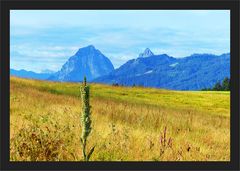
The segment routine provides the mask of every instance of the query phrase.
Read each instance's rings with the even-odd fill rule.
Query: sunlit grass
[[[109,85],[91,84],[90,88],[93,123],[93,131],[89,142],[91,146],[96,145],[95,151],[90,160],[115,160],[119,161],[124,160],[159,160],[157,161],[170,160],[174,161],[181,160],[191,160],[210,161],[215,160],[230,161],[230,92],[185,91],[172,91],[152,88],[132,87],[117,87]],[[80,123],[80,113],[81,109],[80,92],[80,83],[57,83],[44,81],[30,80],[11,77],[10,102],[11,148],[11,160],[81,160],[80,134],[81,130]],[[22,155],[18,154],[19,147],[23,148],[23,141],[28,141],[31,136],[31,130],[35,127],[37,127],[48,135],[51,144],[58,143],[57,148],[50,149],[53,155],[43,156],[49,149],[42,148],[42,151],[31,157],[26,157],[29,153]],[[167,127],[167,137],[172,138],[172,146],[164,148],[164,154],[160,153],[163,148],[160,142],[160,137],[165,127]],[[24,139],[18,138],[19,132],[28,132]],[[35,134],[41,137],[41,131]],[[54,141],[57,135],[59,141]],[[28,146],[35,146],[31,142]]]

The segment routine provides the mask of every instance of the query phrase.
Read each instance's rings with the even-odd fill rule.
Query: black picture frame
[[[1,165],[0,170],[238,170],[240,169],[239,160],[240,162],[239,153],[239,113],[240,115],[239,106],[239,75],[240,71],[239,66],[239,49],[240,45],[239,36],[239,20],[239,0],[2,0],[1,3],[0,33],[1,43],[0,50],[1,54],[0,65],[0,75],[1,101],[0,105],[1,113],[1,124],[0,122],[1,130],[0,136],[1,142],[0,157]],[[231,114],[230,118],[231,124],[231,147],[230,162],[157,162],[10,162],[9,145],[9,123],[10,119],[9,115],[10,103],[9,96],[10,92],[9,88],[10,80],[9,69],[10,71],[10,25],[9,21],[10,17],[10,10],[15,9],[56,9],[117,9],[115,10],[124,9],[198,9],[225,9],[230,10],[231,18],[231,44],[230,46],[231,60],[230,64],[231,68],[231,94]]]

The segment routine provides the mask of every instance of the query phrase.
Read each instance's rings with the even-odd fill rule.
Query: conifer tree
[[[222,83],[222,87],[224,91],[229,91],[230,89],[230,80],[227,76],[223,81]]]
[[[213,90],[216,91],[221,91],[222,90],[222,86],[220,82],[218,82],[214,85]]]

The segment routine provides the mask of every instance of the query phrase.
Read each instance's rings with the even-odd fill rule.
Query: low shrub
[[[10,146],[11,160],[16,161],[50,161],[69,160],[69,157],[71,153],[67,147],[68,143],[65,141],[64,136],[63,138],[64,134],[65,133],[61,134],[63,132],[58,130],[60,130],[57,125],[55,125],[55,129],[50,129],[46,126],[45,128],[40,127],[36,125],[31,125],[24,128],[20,129],[16,135],[10,140]],[[73,159],[71,158],[71,160],[75,160]]]

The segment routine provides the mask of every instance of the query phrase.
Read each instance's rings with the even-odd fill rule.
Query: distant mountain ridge
[[[230,77],[230,53],[226,53],[221,55],[205,54],[195,54],[182,58],[175,58],[166,54],[156,55],[147,47],[142,54],[141,52],[136,59],[132,59],[128,61],[115,70],[110,60],[92,45],[79,49],[75,55],[71,56],[58,72],[52,73],[47,70],[50,73],[36,73],[29,71],[21,71],[11,70],[11,75],[27,78],[30,78],[46,80],[68,82],[81,82],[84,76],[91,82],[110,84],[118,84],[126,86],[134,86],[132,85],[140,86],[160,88],[179,90],[198,90],[212,87],[216,82],[221,81],[226,77]]]
[[[138,58],[130,60],[117,69],[105,76],[97,78],[93,82],[101,83],[114,84],[118,84],[128,86],[136,85],[150,87],[170,89],[179,90],[198,90],[211,87],[218,81],[222,80],[226,77],[230,77],[230,54],[226,53],[218,56],[210,54],[194,54],[190,56],[182,58],[175,58],[171,57],[166,54],[158,55],[149,55],[146,57],[144,57],[140,54]],[[148,48],[143,54],[147,51],[151,51]]]
[[[34,79],[45,80],[51,76],[51,73],[38,73],[34,72],[21,69],[21,70],[10,69],[10,75],[24,78]]]

